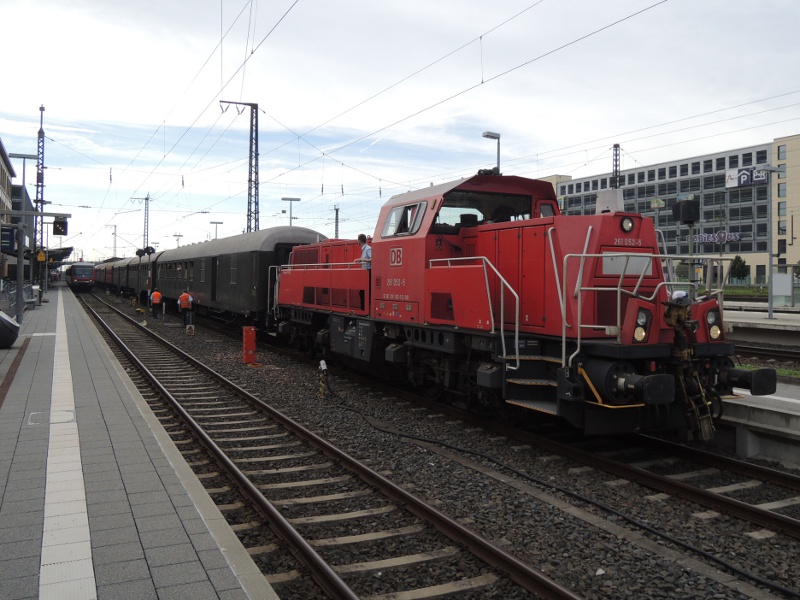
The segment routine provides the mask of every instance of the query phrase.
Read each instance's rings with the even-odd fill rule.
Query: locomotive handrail
[[[566,328],[572,327],[567,323],[566,310],[566,304],[565,299],[562,294],[561,286],[556,258],[556,254],[552,234],[555,231],[555,227],[551,227],[546,231],[550,246],[550,253],[553,264],[553,270],[556,281],[556,288],[559,300],[559,304],[562,314],[562,320]],[[562,333],[562,343],[565,336],[565,329]]]
[[[300,270],[311,268],[317,269],[325,267],[332,267],[352,269],[359,269],[363,268],[363,262],[357,262],[322,263],[312,263],[292,264],[282,265],[275,268],[281,270],[291,270],[295,269]]]
[[[648,270],[652,267],[654,261],[659,261],[663,269],[666,262],[668,273],[673,273],[673,261],[688,261],[691,270],[698,261],[706,264],[705,284],[707,297],[717,298],[721,318],[723,315],[724,280],[728,277],[724,272],[724,261],[732,262],[732,259],[707,255],[669,255],[635,252],[609,252],[594,254],[584,252],[579,254],[567,254],[562,259],[562,280],[559,281],[558,270],[554,271],[564,322],[562,326],[562,366],[571,367],[573,361],[580,351],[583,329],[609,330],[607,326],[582,324],[583,293],[577,294],[577,307],[576,350],[567,359],[566,352],[566,331],[570,327],[566,321],[566,296],[568,261],[576,259],[581,260],[576,283],[576,291],[596,293],[603,292],[614,292],[616,296],[616,323],[613,329],[617,343],[622,343],[622,299],[623,295],[642,299],[651,302],[655,301],[662,289],[666,290],[667,298],[671,298],[675,291],[686,290],[694,303],[700,284],[695,281],[679,281],[675,278],[659,282],[650,296],[640,295],[640,289]],[[616,286],[581,286],[586,259],[618,257],[624,259],[623,267],[620,271]],[[632,290],[623,288],[625,278],[637,276],[638,280]],[[639,273],[633,268],[629,273],[630,259],[643,259]],[[552,250],[552,237],[551,239],[551,253],[555,263],[555,256]],[[547,231],[549,236],[554,227]],[[720,287],[715,289],[714,282]],[[715,269],[718,276],[715,281]]]
[[[506,288],[515,297],[515,325],[514,336],[515,358],[516,363],[513,367],[506,365],[507,370],[516,370],[520,368],[519,347],[519,295],[505,279],[487,257],[481,256],[475,256],[471,257],[454,257],[429,260],[429,268],[433,268],[433,263],[438,263],[445,262],[449,268],[451,262],[479,261],[483,263],[484,278],[490,314],[491,328],[491,333],[495,333],[495,322],[491,299],[491,291],[489,287],[488,277],[486,266],[488,265],[498,278],[504,288]],[[504,295],[501,290],[500,297],[500,315],[501,329],[505,323],[504,316]],[[500,336],[503,355],[504,360],[508,358],[506,347],[504,329]]]
[[[579,289],[580,285],[583,280],[583,275],[585,263],[585,259],[583,257],[580,264],[578,277],[576,281],[576,285],[574,293],[574,297],[578,298]],[[585,255],[588,248],[592,230],[593,230],[593,226],[589,226],[587,230],[586,236],[584,244],[583,254]]]

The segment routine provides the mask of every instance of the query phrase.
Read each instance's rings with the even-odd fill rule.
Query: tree
[[[732,262],[730,272],[730,277],[733,279],[746,279],[749,275],[749,268],[744,260],[738,255],[736,255]]]

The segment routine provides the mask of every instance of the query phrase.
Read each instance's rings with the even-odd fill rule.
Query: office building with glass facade
[[[795,216],[800,215],[800,134],[776,139],[767,143],[620,171],[619,183],[626,211],[635,212],[653,218],[664,237],[668,254],[689,254],[689,227],[673,218],[672,205],[683,199],[700,200],[700,220],[694,225],[693,254],[720,254],[732,257],[738,255],[749,265],[751,283],[766,283],[771,232],[774,269],[780,273],[791,273],[800,260],[800,249],[795,234]],[[545,178],[554,182],[564,214],[589,214],[595,212],[598,191],[612,187],[612,172],[601,175],[574,179],[563,175]],[[785,166],[785,173],[772,170]]]

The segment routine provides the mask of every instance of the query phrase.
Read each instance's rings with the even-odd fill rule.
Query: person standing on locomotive
[[[155,287],[150,296],[150,300],[152,308],[152,315],[154,319],[158,319],[158,312],[161,308],[162,294]]]
[[[180,296],[178,300],[179,311],[183,314],[183,321],[185,326],[191,325],[191,313],[193,298],[190,294],[187,287]]]
[[[358,241],[361,247],[362,252],[361,257],[355,260],[354,262],[362,262],[362,268],[368,270],[371,278],[371,269],[372,251],[371,247],[367,242],[367,238],[365,234],[358,234]],[[365,290],[359,290],[359,294],[361,303],[361,310],[365,308]]]

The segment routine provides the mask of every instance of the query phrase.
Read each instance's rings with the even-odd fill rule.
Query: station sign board
[[[0,250],[4,253],[16,253],[16,228],[8,227],[2,227],[0,239]]]

